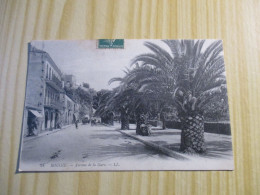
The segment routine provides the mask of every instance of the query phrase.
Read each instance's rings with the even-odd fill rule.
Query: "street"
[[[173,159],[165,155],[151,149],[140,142],[131,138],[127,137],[113,129],[116,127],[109,127],[101,125],[94,126],[86,125],[79,125],[78,129],[73,125],[65,129],[24,142],[22,150],[22,157],[21,161],[24,166],[35,166],[53,163],[76,163],[86,163],[90,162],[99,163],[106,163],[129,162],[142,162],[146,163],[151,162],[172,161]]]
[[[119,129],[119,123],[112,127],[100,125],[91,126],[89,125],[79,125],[78,129],[73,125],[55,132],[48,131],[38,136],[25,138],[22,146],[21,155],[21,159],[19,169],[21,171],[33,170],[38,171],[80,171],[89,170],[91,171],[98,170],[182,170],[188,166],[192,169],[197,170],[203,170],[220,169],[224,163],[226,167],[233,166],[231,141],[230,136],[206,133],[205,136],[207,143],[207,148],[208,152],[203,156],[187,156],[190,160],[180,160],[170,157],[151,148],[136,140],[122,134],[114,129]],[[153,130],[152,136],[146,137],[142,137],[142,139],[159,144],[169,145],[170,146],[179,145],[180,133],[178,130],[169,130],[164,131],[164,132]],[[125,132],[129,134],[134,134],[135,130],[126,130]]]

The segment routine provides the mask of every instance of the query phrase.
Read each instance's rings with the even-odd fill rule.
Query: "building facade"
[[[65,86],[75,88],[76,86],[76,77],[75,76],[70,74],[69,76],[69,74],[65,74],[63,78],[64,78],[64,82]]]
[[[78,105],[71,99],[67,96],[64,90],[64,78],[62,72],[47,52],[38,49],[34,47],[29,44],[28,49],[28,60],[27,81],[26,90],[25,105],[23,117],[23,122],[24,136],[30,135],[30,125],[32,121],[36,121],[37,125],[37,130],[35,130],[34,134],[38,133],[45,130],[51,130],[55,129],[60,128],[64,125],[68,125],[72,123],[73,114],[78,111]]]
[[[27,79],[26,92],[24,109],[23,118],[23,122],[24,136],[28,135],[29,133],[29,127],[31,122],[32,124],[32,121],[37,119],[38,127],[39,128],[41,129],[43,123],[44,111],[44,91],[45,81],[44,77],[45,69],[43,61],[43,56],[41,52],[39,52],[33,51],[33,49],[29,43],[28,48],[28,60]]]
[[[64,93],[62,96],[63,104],[63,125],[68,125],[73,123],[74,122],[73,118],[73,114],[78,113],[78,111],[79,107],[77,103],[75,102],[68,96]]]
[[[47,53],[45,53],[44,56],[44,73],[45,78],[44,87],[44,125],[43,129],[47,129],[51,130],[53,129],[60,128],[62,124],[61,125],[61,120],[63,107],[63,103],[61,99],[61,94],[64,93],[62,78],[62,73],[61,71]]]

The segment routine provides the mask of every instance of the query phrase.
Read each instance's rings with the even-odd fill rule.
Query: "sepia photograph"
[[[113,39],[98,39],[100,40],[50,41],[33,41],[28,44],[28,64],[20,148],[17,172],[57,171],[118,171],[159,170],[234,170],[226,75],[222,40],[205,40]]]

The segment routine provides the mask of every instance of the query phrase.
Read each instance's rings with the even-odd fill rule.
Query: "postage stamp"
[[[27,69],[26,94],[23,115],[22,133],[17,171],[21,172],[34,171],[100,171],[153,170],[233,170],[234,167],[225,69],[222,40],[155,40],[101,39],[99,40],[64,41],[33,41],[28,44],[28,62]]]
[[[97,47],[99,49],[124,49],[124,39],[100,39],[96,41],[98,42]]]

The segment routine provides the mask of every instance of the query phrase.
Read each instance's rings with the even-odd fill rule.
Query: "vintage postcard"
[[[61,41],[33,41],[28,44],[28,63],[26,91],[19,157],[17,168],[17,172],[46,171],[100,171],[155,170],[233,170],[233,156],[227,92],[226,76],[222,40],[152,40],[102,39],[100,40]]]

